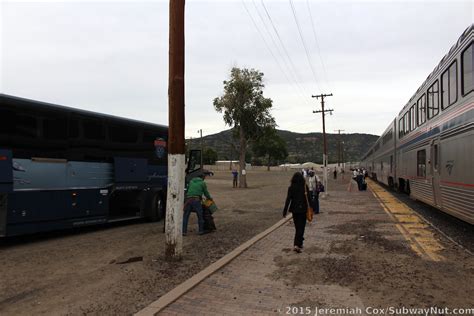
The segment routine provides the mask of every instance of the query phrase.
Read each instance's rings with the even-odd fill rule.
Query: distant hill
[[[322,133],[298,133],[282,130],[277,130],[278,135],[286,141],[289,155],[285,162],[296,163],[301,163],[310,161],[318,163],[322,163],[323,142],[323,137]],[[338,140],[344,142],[344,161],[358,161],[375,142],[379,136],[368,134],[356,134],[326,134],[328,147],[329,163],[337,162],[338,152]],[[231,150],[233,144],[238,145],[238,141],[232,138],[232,129],[203,137],[204,148],[210,147],[218,153],[218,160],[238,160],[238,154],[235,150]],[[194,138],[186,142],[193,148],[198,148],[200,145],[200,138]]]

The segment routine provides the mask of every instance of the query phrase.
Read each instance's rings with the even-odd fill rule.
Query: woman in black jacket
[[[302,251],[304,237],[304,233],[306,222],[306,214],[308,206],[307,202],[307,198],[309,195],[309,191],[306,185],[305,180],[303,176],[300,172],[296,172],[293,176],[291,180],[291,185],[289,186],[286,200],[283,212],[283,217],[286,217],[288,211],[292,213],[294,225],[295,225],[294,250],[299,253]]]

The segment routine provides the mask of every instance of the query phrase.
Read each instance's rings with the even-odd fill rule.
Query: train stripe
[[[468,183],[453,182],[447,181],[440,181],[441,183],[453,186],[459,186],[470,187],[474,187],[474,184]]]

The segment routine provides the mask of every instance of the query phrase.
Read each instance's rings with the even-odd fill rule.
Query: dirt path
[[[198,237],[196,217],[192,214],[184,244],[184,259],[178,263],[167,263],[162,256],[164,247],[163,223],[135,223],[82,231],[51,234],[7,241],[0,244],[0,314],[5,315],[66,315],[89,314],[126,315],[137,311],[253,236],[269,227],[280,219],[291,172],[248,172],[249,189],[232,189],[231,172],[217,172],[214,177],[207,179],[209,189],[220,209],[215,216],[218,232]]]

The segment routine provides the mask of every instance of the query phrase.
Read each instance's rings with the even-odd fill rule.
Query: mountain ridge
[[[323,134],[315,132],[309,133],[300,133],[277,129],[277,134],[287,143],[288,156],[286,160],[279,162],[300,163],[311,161],[317,163],[322,163],[323,143]],[[371,134],[359,133],[334,134],[326,133],[328,151],[329,163],[334,163],[338,161],[338,153],[339,141],[341,141],[341,151],[345,161],[358,161],[377,140],[379,136]],[[211,148],[217,152],[218,160],[238,160],[238,152],[234,149],[238,147],[238,141],[232,138],[233,130],[229,129],[211,135],[203,136],[203,144],[204,148]],[[200,137],[186,140],[189,148],[200,148]],[[251,152],[251,148],[248,148],[250,153],[247,158],[247,162],[257,161]]]

